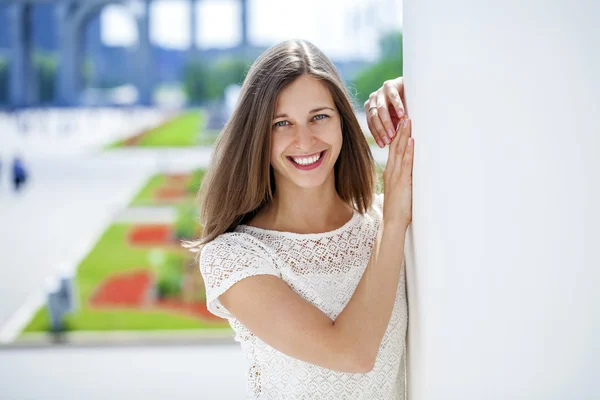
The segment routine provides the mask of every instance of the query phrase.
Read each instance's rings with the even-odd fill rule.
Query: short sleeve
[[[222,318],[233,318],[232,314],[222,305],[218,297],[236,283],[247,277],[262,275],[272,275],[281,277],[273,259],[266,246],[257,239],[245,233],[224,233],[202,247],[199,262],[200,271],[205,283],[207,308],[213,314]]]

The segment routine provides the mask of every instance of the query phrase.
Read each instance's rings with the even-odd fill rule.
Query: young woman
[[[211,166],[200,188],[200,222],[203,227],[202,238],[194,244],[199,254],[199,266],[205,282],[208,308],[214,314],[228,319],[247,358],[248,397],[264,399],[405,399],[405,370],[404,359],[407,312],[405,289],[404,248],[406,231],[412,219],[412,172],[413,148],[409,119],[400,120],[398,134],[393,133],[384,174],[385,197],[375,193],[375,168],[370,149],[360,128],[341,78],[328,58],[312,44],[304,41],[287,41],[269,49],[256,60],[246,76],[236,108],[217,141]],[[381,117],[372,112],[370,124],[383,124]]]

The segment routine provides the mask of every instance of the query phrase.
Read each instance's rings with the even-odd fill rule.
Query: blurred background
[[[137,397],[215,399],[242,398],[245,387],[245,363],[229,325],[206,311],[203,282],[192,255],[179,244],[199,234],[195,196],[209,163],[213,143],[233,110],[246,71],[259,54],[276,43],[293,38],[309,39],[333,60],[355,101],[357,115],[377,161],[385,162],[386,152],[375,145],[367,128],[362,103],[385,81],[402,75],[402,0],[267,1],[263,0],[1,0],[0,5],[0,325],[0,399],[116,399]]]

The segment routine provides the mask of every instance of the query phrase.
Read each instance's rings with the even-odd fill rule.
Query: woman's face
[[[342,143],[342,132],[340,118],[331,94],[326,85],[318,80],[307,75],[303,75],[287,86],[281,91],[276,102],[271,139],[271,162],[278,188],[285,181],[303,188],[310,188],[317,187],[323,184],[330,174],[334,173],[333,168],[341,149]]]

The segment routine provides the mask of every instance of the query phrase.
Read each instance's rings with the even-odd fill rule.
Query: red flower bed
[[[157,200],[169,200],[185,198],[189,196],[188,190],[184,187],[174,186],[164,186],[157,189],[154,193],[154,198]]]
[[[158,224],[156,225],[143,225],[134,227],[129,231],[128,238],[130,244],[137,245],[160,245],[169,244],[172,242],[173,234],[173,230],[172,225]]]
[[[111,277],[105,280],[90,298],[90,303],[94,305],[113,306],[125,306],[138,307],[144,304],[145,299],[146,299],[153,280],[152,273],[148,270],[142,270]]]
[[[222,321],[222,319],[212,314],[208,311],[204,302],[194,303],[187,304],[178,299],[169,298],[165,299],[154,299],[150,298],[150,290],[153,286],[154,278],[152,272],[147,269],[131,272],[126,272],[118,275],[112,276],[103,281],[89,300],[90,306],[101,308],[101,307],[142,308],[145,310],[153,309],[170,311],[194,316],[200,319],[210,321]]]
[[[172,185],[187,185],[187,184],[191,178],[192,175],[188,173],[173,173],[169,174],[165,174],[166,182],[167,184]]]

